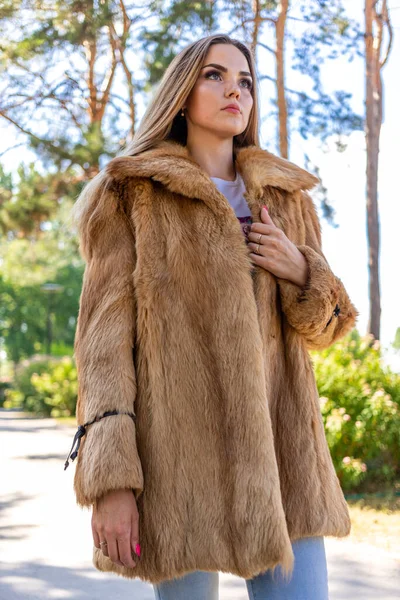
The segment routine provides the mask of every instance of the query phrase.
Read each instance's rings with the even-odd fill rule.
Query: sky
[[[369,311],[368,284],[368,258],[366,220],[366,152],[364,132],[354,132],[346,140],[348,146],[345,152],[337,153],[333,139],[329,140],[323,150],[319,141],[311,139],[305,140],[293,131],[290,137],[290,160],[304,167],[304,152],[308,154],[314,164],[318,165],[324,185],[328,190],[328,197],[335,210],[335,222],[339,224],[339,228],[334,228],[321,219],[322,233],[322,249],[334,273],[342,280],[352,301],[360,313],[356,326],[362,335],[366,334]],[[400,245],[400,206],[396,172],[400,169],[400,88],[399,84],[400,62],[400,0],[393,0],[391,14],[394,36],[393,46],[390,58],[383,71],[384,91],[384,120],[381,133],[379,163],[379,183],[378,196],[380,220],[381,250],[380,262],[381,314],[381,342],[386,362],[395,370],[400,372],[400,353],[395,353],[390,347],[400,323],[400,280],[399,275]],[[354,94],[354,108],[364,114],[364,66],[362,58],[350,64],[345,60],[339,59],[325,68],[324,79],[326,90],[338,88],[349,90]],[[6,170],[13,170],[21,160],[33,158],[21,146],[5,153],[0,159]],[[276,153],[276,133],[275,124],[267,121],[261,129],[261,146]],[[0,153],[17,143],[14,130],[0,122]],[[363,1],[351,0],[345,7],[352,16],[363,23]],[[262,107],[267,94],[271,94],[271,86],[266,83],[260,89]],[[291,75],[290,86],[295,87],[296,83]],[[138,105],[142,114],[145,106]]]

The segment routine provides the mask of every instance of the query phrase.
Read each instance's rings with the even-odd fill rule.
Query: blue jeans
[[[324,540],[324,536],[318,537],[303,538],[293,542],[292,546],[295,559],[293,574],[289,580],[285,581],[279,566],[275,571],[273,578],[270,570],[261,573],[250,579],[245,579],[249,600],[329,600],[328,591],[328,576]],[[182,577],[164,581],[158,584],[153,584],[156,600],[219,600],[219,572],[199,571],[188,572]]]

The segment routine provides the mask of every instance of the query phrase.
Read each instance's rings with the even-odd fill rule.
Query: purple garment
[[[241,217],[237,217],[241,225],[242,231],[245,237],[246,241],[248,244],[248,240],[247,236],[250,230],[250,226],[252,223],[252,217],[250,214],[249,216]]]

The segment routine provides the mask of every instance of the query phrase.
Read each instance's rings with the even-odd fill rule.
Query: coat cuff
[[[308,245],[298,245],[297,247],[305,257],[308,267],[308,277],[305,285],[301,288],[292,282],[282,279],[278,279],[282,308],[289,323],[297,332],[307,338],[309,349],[321,349],[327,347],[354,327],[358,312],[352,304],[340,279],[335,276],[326,260],[316,251]]]
[[[132,488],[136,501],[143,490],[143,473],[136,443],[136,428],[135,423],[129,415],[121,414],[106,417],[88,426],[79,449],[74,477],[74,488],[77,504],[82,507],[91,507],[99,497],[112,490]]]

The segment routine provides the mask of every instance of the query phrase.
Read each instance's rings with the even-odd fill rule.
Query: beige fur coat
[[[165,141],[138,156],[114,158],[106,167],[101,192],[83,208],[79,245],[86,263],[75,342],[79,384],[77,418],[80,425],[110,410],[136,413],[136,420],[124,414],[109,416],[88,426],[80,447],[73,481],[78,506],[90,507],[105,491],[132,487],[138,504],[141,557],[135,569],[118,566],[94,547],[93,562],[97,569],[156,583],[197,569],[228,572],[247,578],[279,564],[290,572],[293,566],[292,540],[310,536],[348,536],[351,527],[348,509],[327,445],[309,349],[324,349],[353,328],[358,314],[339,278],[333,274],[321,250],[320,223],[308,192],[319,180],[296,165],[254,145],[238,150],[235,163],[246,184],[246,197],[254,221],[261,221],[260,210],[265,202],[272,219],[298,247],[308,261],[309,279],[304,289],[253,264],[239,222],[226,198],[219,192],[206,172],[189,155],[186,148],[173,141]]]

